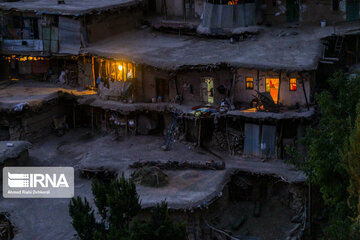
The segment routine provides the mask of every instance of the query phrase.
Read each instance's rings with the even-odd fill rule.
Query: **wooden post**
[[[277,103],[275,104],[279,104],[280,102],[280,94],[281,84],[282,80],[281,82],[282,78],[281,80],[282,76],[282,72],[280,72],[279,75],[279,83],[278,92]]]
[[[125,127],[126,128],[125,131],[125,136],[129,135],[128,134],[128,115],[125,115],[126,124]]]
[[[166,0],[163,0],[163,6],[165,18],[167,21],[167,7]]]
[[[259,91],[260,80],[259,77],[259,70],[257,70],[257,91]]]
[[[280,152],[281,153],[277,152],[277,157],[280,158],[281,158],[282,146],[283,133],[284,127],[284,120],[279,120],[281,121],[280,128],[280,133],[278,141],[280,145]],[[279,147],[276,148],[279,149]]]
[[[94,129],[94,118],[93,120],[94,113],[94,109],[92,106],[91,111],[91,122],[92,132]]]
[[[92,69],[93,81],[93,85],[95,88],[96,84],[96,80],[95,77],[96,79],[95,72],[95,68],[94,63],[95,61],[93,56],[92,58]]]
[[[307,98],[307,96],[304,83],[304,78],[302,73],[300,73],[302,85],[303,90],[305,99],[306,101],[307,108],[309,111],[309,104]]]
[[[359,38],[360,37],[356,36],[356,43],[355,58],[355,64],[358,64],[358,59],[359,55],[358,51],[359,53]]]
[[[231,85],[232,89],[231,87],[230,98],[231,104],[234,104],[234,101],[236,93],[236,87],[235,89],[236,81],[236,73],[233,73],[232,86]]]
[[[232,154],[230,144],[228,130],[228,119],[226,116],[226,132],[225,130],[226,134],[226,138],[228,147],[228,152],[231,156]]]
[[[259,144],[260,142],[259,146],[259,150],[258,148],[259,154],[258,156],[262,157],[262,150],[261,146],[262,142],[262,124],[261,122],[257,122],[259,123]]]
[[[186,22],[186,7],[185,0],[183,0],[183,12],[184,22]]]
[[[202,146],[201,145],[201,117],[199,117],[198,133],[198,147]]]
[[[75,130],[76,126],[76,122],[75,109],[75,105],[73,105],[73,127]]]
[[[128,80],[127,79],[127,75],[125,65],[127,64],[123,62],[120,64],[122,64],[123,78],[124,81]]]

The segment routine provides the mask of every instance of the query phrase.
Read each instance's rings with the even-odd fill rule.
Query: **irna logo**
[[[3,194],[4,198],[70,198],[74,196],[74,168],[70,167],[3,167]]]
[[[12,173],[8,172],[8,186],[12,188],[35,188],[39,187],[46,188],[50,187],[57,188],[64,187],[69,188],[69,185],[64,174],[32,174]]]

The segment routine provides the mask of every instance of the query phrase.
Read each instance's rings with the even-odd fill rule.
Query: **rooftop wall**
[[[242,27],[256,24],[256,3],[251,3],[232,5],[225,5],[219,4],[205,3],[204,12],[204,17],[202,23],[203,27],[214,28],[231,28]]]
[[[133,9],[110,14],[93,15],[84,19],[86,27],[87,35],[87,42],[92,43],[104,39],[111,37],[122,32],[130,30],[134,28],[139,25],[140,20],[142,17],[142,13],[141,9]]]

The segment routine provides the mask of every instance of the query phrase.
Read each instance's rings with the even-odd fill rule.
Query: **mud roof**
[[[142,2],[142,0],[65,0],[65,4],[58,4],[58,0],[22,0],[24,1],[12,2],[0,2],[0,9],[4,10],[27,11],[48,14],[71,15],[81,15],[88,14],[94,12],[98,12],[111,9],[132,6]]]
[[[252,38],[242,41],[232,43],[227,39],[210,39],[191,36],[183,36],[160,33],[151,31],[150,29],[129,31],[89,46],[85,49],[85,53],[93,55],[121,60],[126,60],[148,65],[167,70],[172,70],[192,66],[204,66],[226,64],[233,67],[240,67],[256,69],[273,70],[298,71],[307,71],[316,70],[318,65],[319,60],[322,55],[323,46],[320,39],[329,35],[332,29],[308,28],[310,29],[269,28],[263,30],[257,35]]]

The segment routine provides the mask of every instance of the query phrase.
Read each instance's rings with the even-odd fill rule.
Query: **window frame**
[[[254,88],[254,77],[245,77],[245,89],[248,90],[253,90]],[[252,87],[250,87],[252,88],[248,87],[248,83],[251,83]],[[251,79],[251,81],[248,81],[248,79]]]
[[[289,91],[295,92],[296,90],[297,92],[297,78],[296,77],[293,77],[289,78]],[[296,81],[294,83],[290,81],[294,79]],[[295,85],[295,89],[293,91],[292,86]]]

